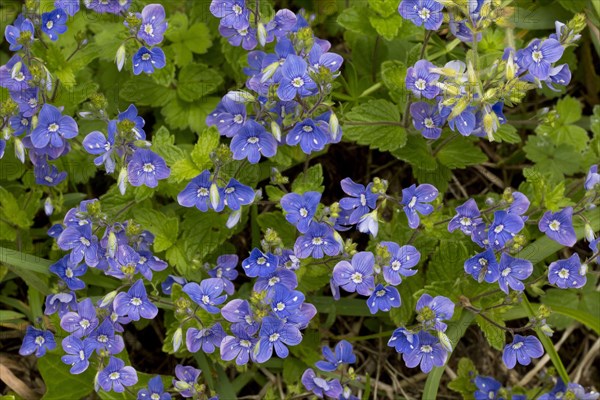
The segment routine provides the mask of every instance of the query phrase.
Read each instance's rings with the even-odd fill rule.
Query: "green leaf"
[[[528,140],[523,149],[528,159],[536,163],[539,168],[549,172],[556,176],[570,175],[579,171],[580,165],[581,154],[575,150],[572,146],[568,145],[556,146],[549,138],[537,136],[529,136]]]
[[[381,73],[382,81],[389,91],[392,98],[396,103],[401,104],[406,101],[405,98],[405,78],[407,69],[405,63],[395,60],[391,61],[386,61],[381,64]],[[426,141],[422,140],[420,141],[424,142]]]
[[[495,326],[490,322],[484,318],[479,315],[478,314],[475,318],[476,323],[478,324],[491,347],[495,349],[500,351],[504,348],[505,344],[505,338],[506,334],[505,331],[500,328]],[[505,326],[504,320],[494,313],[490,312],[485,315],[501,326]]]
[[[179,66],[185,66],[192,62],[193,58],[193,53],[200,54],[206,53],[212,44],[212,39],[210,31],[205,23],[197,23],[189,27],[188,17],[182,13],[177,13],[169,18],[169,28],[164,35],[173,43],[169,46],[173,49],[175,56],[174,61]]]
[[[292,192],[299,194],[304,194],[305,192],[312,191],[323,192],[324,188],[322,185],[323,183],[323,176],[322,165],[319,163],[311,167],[306,170],[306,172],[299,173],[297,177],[292,184]]]
[[[257,219],[258,224],[263,232],[270,228],[276,231],[286,246],[291,247],[294,245],[296,238],[296,228],[287,221],[281,212],[267,212],[259,215]]]
[[[504,142],[513,144],[521,142],[521,137],[519,136],[515,127],[509,124],[505,124],[500,126],[498,130],[494,134],[494,138],[499,142]]]
[[[50,275],[49,267],[53,262],[36,256],[11,249],[0,247],[0,264],[8,264],[20,269],[47,275]]]
[[[193,63],[183,67],[179,73],[177,85],[177,94],[182,100],[190,102],[200,99],[218,90],[223,82],[223,78],[221,74],[213,69],[204,64]]]
[[[355,107],[345,115],[344,136],[346,139],[355,141],[360,144],[368,145],[372,148],[384,151],[391,151],[402,147],[406,144],[407,138],[406,130],[401,126],[400,117],[400,113],[397,106],[386,100],[379,99],[373,100]]]
[[[7,310],[0,310],[0,323],[11,322],[13,322],[17,320],[25,318],[25,315],[21,313],[15,311]]]
[[[556,105],[556,109],[558,113],[559,119],[563,124],[571,124],[580,120],[582,115],[582,106],[580,102],[576,99],[570,96],[566,96],[558,101]]]
[[[487,161],[487,157],[478,146],[469,140],[461,137],[457,137],[440,149],[437,155],[438,160],[444,165],[451,169],[462,168],[472,165],[480,164]]]
[[[459,360],[457,372],[457,377],[448,384],[448,388],[461,394],[464,399],[472,398],[473,394],[477,389],[477,387],[473,381],[473,377],[479,375],[474,363],[468,358],[464,357]]]
[[[375,29],[377,33],[387,40],[390,41],[396,37],[400,28],[402,25],[402,17],[398,14],[394,14],[388,17],[384,17],[376,15],[371,15],[369,18],[370,23]]]
[[[189,128],[195,132],[201,132],[206,126],[205,120],[207,116],[216,106],[221,98],[209,96],[211,97],[205,97],[202,101],[186,102],[178,98],[178,97],[169,102],[166,106],[162,108],[161,112],[169,126],[174,129],[185,129]]]
[[[351,7],[343,10],[337,18],[337,23],[346,29],[364,35],[373,36],[378,34],[372,26],[368,18],[369,14],[369,9],[366,7]]]
[[[70,367],[61,362],[60,354],[56,352],[48,352],[45,356],[38,359],[37,365],[43,380],[46,385],[46,392],[42,400],[64,400],[81,399],[85,398],[93,392],[94,388],[94,377],[95,373],[94,368],[88,368],[85,372],[75,375],[70,374],[69,369]]]
[[[398,13],[397,11],[398,7],[397,1],[393,0],[368,0],[368,4],[370,8],[378,14],[383,17],[388,17],[394,15]]]
[[[158,84],[150,77],[144,74],[136,77],[133,77],[125,81],[124,85],[119,92],[120,97],[125,100],[134,103],[139,106],[143,106],[162,107],[170,103],[173,99],[175,95],[174,91]]]
[[[133,211],[136,222],[140,224],[143,228],[148,230],[155,235],[154,249],[156,252],[160,252],[169,249],[177,240],[179,229],[179,221],[177,217],[169,217],[158,211],[150,209],[136,209]]]
[[[191,157],[195,165],[201,170],[207,169],[213,166],[209,155],[217,148],[220,142],[220,135],[218,131],[215,127],[210,127],[200,132],[198,141],[191,153]]]
[[[182,149],[174,145],[175,137],[169,133],[169,131],[166,127],[162,126],[154,133],[153,141],[152,150],[165,159],[167,164],[171,164],[185,157],[185,154]]]
[[[27,228],[33,224],[33,216],[28,216],[26,211],[11,192],[9,192],[4,188],[0,186],[0,215],[4,220],[9,222],[20,228]]]

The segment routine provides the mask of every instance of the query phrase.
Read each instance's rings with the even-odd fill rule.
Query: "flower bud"
[[[331,135],[333,141],[335,141],[338,139],[339,131],[339,121],[335,113],[333,111],[330,116],[329,122],[329,126]]]
[[[271,131],[273,135],[278,142],[281,142],[281,129],[278,123],[274,121],[272,121],[271,124]]]
[[[264,47],[266,43],[267,33],[265,26],[261,21],[257,26],[257,34],[258,40],[261,46]]]
[[[506,69],[505,71],[506,75],[506,79],[509,80],[513,79],[515,77],[517,68],[514,62],[513,54],[514,53],[510,52],[506,65]]]
[[[53,214],[54,208],[52,201],[53,200],[49,197],[47,197],[44,203],[44,209],[45,213],[47,216],[51,216]]]
[[[279,61],[276,61],[264,68],[262,72],[262,76],[260,80],[261,84],[269,80],[275,73],[280,66],[280,65]]]
[[[127,169],[126,167],[122,167],[119,173],[118,180],[118,185],[121,195],[125,195],[128,183],[128,178]]]
[[[107,251],[108,255],[110,258],[114,258],[117,248],[117,237],[115,233],[111,230],[108,235],[107,240]]]
[[[250,93],[246,91],[242,90],[237,90],[239,91],[229,91],[226,95],[227,98],[236,102],[240,103],[244,103],[256,101],[256,98]]]
[[[219,206],[220,202],[220,194],[218,186],[213,182],[210,187],[210,189],[209,194],[212,208],[216,210]]]
[[[192,386],[188,383],[184,381],[176,381],[174,385],[175,389],[178,391],[184,391],[190,389]]]
[[[585,262],[581,264],[579,269],[579,273],[581,276],[585,276],[587,274],[588,268],[588,264]]]
[[[550,337],[552,336],[554,332],[548,324],[545,324],[540,327],[540,328],[543,333],[547,336]]]
[[[584,227],[585,236],[587,241],[590,242],[591,242],[595,239],[595,235],[593,229],[589,223],[586,223]]]
[[[126,49],[124,44],[122,44],[118,49],[116,53],[115,60],[115,62],[117,66],[118,71],[121,71],[124,65],[126,56]]]
[[[231,229],[237,225],[240,220],[242,212],[241,208],[239,209],[234,211],[230,214],[228,219],[226,223],[226,228]]]
[[[438,331],[437,330],[437,335],[441,345],[449,352],[452,352],[453,348],[452,349],[452,344],[449,338],[444,332]]]
[[[22,62],[21,61],[17,61],[13,66],[11,70],[11,78],[14,79],[18,76],[21,71],[22,66]]]
[[[177,352],[181,346],[182,342],[182,328],[178,327],[176,331],[174,333],[172,341],[173,347],[174,352]]]
[[[14,144],[15,154],[16,158],[20,160],[22,162],[20,163],[25,163],[25,148],[21,140],[20,139],[15,137],[14,140]]]
[[[103,308],[107,306],[112,303],[114,299],[117,295],[118,294],[118,290],[114,290],[105,295],[101,302],[100,307]]]

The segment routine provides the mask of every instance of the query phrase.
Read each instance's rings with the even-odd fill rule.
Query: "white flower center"
[[[239,345],[243,347],[248,348],[251,346],[251,342],[248,340],[242,339],[244,340],[240,340]]]
[[[73,272],[71,268],[69,267],[67,267],[65,271],[65,276],[68,278],[72,278],[73,276]]]
[[[23,81],[25,78],[24,74],[21,72],[20,72],[14,77],[14,81],[15,80],[19,82]]]
[[[51,20],[46,23],[46,28],[48,29],[52,29],[54,24],[53,21],[51,21]]]
[[[235,188],[233,187],[229,187],[225,189],[225,193],[227,194],[231,194],[231,193],[235,192]]]
[[[208,304],[210,303],[210,299],[208,295],[203,295],[201,299],[204,304]]]
[[[141,299],[137,297],[133,297],[130,302],[132,305],[136,306],[140,306],[142,304],[142,300]]]
[[[487,259],[486,259],[482,257],[478,260],[479,264],[483,267],[485,267],[489,264],[488,263]]]
[[[108,337],[106,335],[102,334],[98,336],[97,341],[101,343],[105,343],[108,342]]]
[[[355,272],[351,275],[350,279],[356,284],[359,284],[363,282],[363,275],[359,272]]]
[[[35,341],[36,345],[41,346],[45,343],[45,340],[43,336],[42,335],[35,337]]]
[[[269,286],[273,286],[279,282],[280,280],[281,279],[277,277],[273,277],[268,280],[268,284]]]
[[[149,35],[152,36],[154,36],[154,33],[153,35],[154,30],[152,25],[148,23],[144,27],[144,32]]]
[[[463,226],[471,226],[472,223],[471,218],[467,217],[462,217],[460,220],[460,224]]]
[[[301,207],[303,208],[300,208],[299,213],[303,218],[307,217],[308,213],[308,211],[305,207]]]
[[[286,307],[285,303],[281,302],[278,302],[276,305],[276,310],[279,311],[283,311]]]
[[[160,395],[158,393],[154,393],[150,396],[151,400],[160,400]]]
[[[51,123],[48,127],[48,131],[51,132],[57,132],[59,128],[59,125],[55,123]]]
[[[421,78],[415,81],[415,87],[419,90],[425,90],[427,84],[425,80]]]
[[[149,163],[145,163],[143,166],[143,171],[147,173],[151,173],[155,171],[155,166],[153,164]]]
[[[501,275],[504,277],[508,276],[511,272],[512,271],[510,267],[505,268],[502,272]]]
[[[109,377],[112,380],[116,380],[120,378],[120,373],[118,372],[114,372],[110,374]]]
[[[92,244],[91,243],[88,239],[84,237],[80,237],[80,241],[84,246],[88,247]]]
[[[278,340],[279,340],[280,334],[278,333],[274,333],[269,336],[269,340],[270,342],[274,342]]]
[[[302,130],[307,133],[309,133],[313,131],[313,128],[311,126],[307,125],[306,125],[304,126],[303,126]]]
[[[361,206],[366,206],[366,198],[365,194],[361,193],[359,199]]]
[[[401,262],[398,260],[394,260],[391,264],[391,269],[394,271],[398,271],[401,267]]]
[[[426,118],[424,121],[424,123],[425,127],[430,129],[435,127],[435,125],[432,119],[433,118]]]
[[[557,220],[553,220],[549,225],[549,227],[551,230],[556,232],[559,231],[561,223]]]
[[[299,77],[296,78],[294,78],[291,82],[292,86],[296,87],[294,88],[299,88],[305,85],[303,84],[305,83],[303,79]]]
[[[421,352],[426,353],[431,353],[433,350],[432,346],[428,345],[425,345],[421,346]]]
[[[543,55],[541,51],[537,50],[532,52],[532,59],[537,63],[541,62],[543,58]]]
[[[385,295],[386,291],[382,289],[382,290],[377,291],[376,294],[377,297],[381,297]]]
[[[197,190],[197,197],[205,197],[209,195],[209,191],[206,188],[202,187]]]
[[[411,199],[411,200],[408,205],[408,208],[413,208],[415,205],[417,201],[417,197],[415,196],[414,195]]]
[[[519,342],[514,344],[513,343],[512,348],[515,350],[517,350],[521,348],[522,346],[523,348],[524,342]]]
[[[141,56],[141,57],[143,61],[147,61],[150,60],[151,56],[149,53],[146,53]]]
[[[257,263],[258,265],[262,265],[266,263],[266,258],[261,256],[257,259]]]
[[[232,10],[236,15],[240,15],[243,11],[243,8],[238,4],[234,4],[232,8]]]
[[[251,137],[247,139],[247,143],[254,144],[258,143],[259,142],[259,138],[257,137]]]
[[[243,121],[243,116],[241,114],[237,114],[236,116],[235,114],[233,121],[238,124],[241,124]]]
[[[423,20],[425,21],[429,19],[431,14],[431,12],[430,10],[426,8],[422,8],[418,13],[419,17]]]
[[[82,319],[79,323],[80,327],[84,328],[82,329],[87,329],[90,325],[90,323],[88,319]]]
[[[502,224],[498,225],[494,230],[494,232],[498,234],[499,233],[501,233],[504,229],[504,225]]]
[[[565,279],[569,278],[570,274],[569,270],[565,268],[563,268],[558,272],[558,276],[563,279]]]
[[[323,239],[320,237],[316,237],[312,239],[312,244],[315,245],[319,245],[323,244]]]
[[[82,362],[85,358],[85,354],[83,350],[80,350],[79,353],[79,357],[81,361],[82,359]]]

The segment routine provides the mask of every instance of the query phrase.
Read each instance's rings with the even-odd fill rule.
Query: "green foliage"
[[[477,388],[473,381],[474,376],[479,375],[473,362],[469,358],[463,357],[458,361],[457,377],[453,381],[448,384],[448,388],[459,393],[463,396],[463,399],[473,399],[473,394],[477,389]]]

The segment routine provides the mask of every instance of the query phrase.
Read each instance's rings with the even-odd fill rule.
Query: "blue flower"
[[[402,199],[401,203],[408,219],[409,227],[415,229],[419,226],[420,220],[418,212],[423,215],[428,215],[432,213],[434,208],[431,204],[426,204],[436,199],[439,193],[437,189],[433,185],[427,184],[420,184],[418,187],[414,184],[408,188],[402,190]]]
[[[455,131],[456,128],[462,136],[469,136],[475,131],[477,124],[477,120],[475,112],[475,107],[469,106],[457,116],[451,119],[449,119],[448,124],[451,130]],[[445,117],[448,117],[451,111],[450,107],[443,107],[441,114]]]
[[[557,85],[566,86],[570,83],[572,76],[569,65],[567,64],[563,64],[558,66],[550,68],[549,78],[544,81],[548,88],[556,92],[561,90],[556,88],[552,85]]]
[[[216,125],[220,134],[227,137],[234,137],[245,124],[247,116],[246,108],[245,104],[237,102],[225,96],[218,105],[216,110],[212,114],[210,121],[207,117],[207,126]]]
[[[282,39],[293,29],[297,22],[297,18],[295,14],[291,11],[287,9],[282,9],[277,12],[272,20],[267,23],[266,28],[267,33],[266,42],[268,43],[272,42],[275,38]]]
[[[71,366],[70,373],[73,374],[80,374],[87,370],[89,366],[89,358],[94,350],[94,343],[89,339],[82,340],[72,335],[62,339],[62,347],[67,355],[61,357],[62,362]]]
[[[518,192],[512,192],[512,195],[509,201],[510,206],[506,212],[522,216],[528,209],[530,205],[530,201],[525,194]],[[521,218],[526,218],[525,216]]]
[[[0,66],[0,86],[8,89],[12,92],[20,92],[29,89],[29,81],[33,78],[28,68],[19,55],[15,54],[10,59],[5,65]],[[15,70],[17,63],[21,63],[20,68]],[[13,133],[18,136],[21,133]]]
[[[145,287],[142,279],[138,279],[130,288],[127,293],[123,292],[118,293],[113,302],[114,309],[117,315],[122,316],[126,316],[137,322],[140,318],[152,319],[157,315],[158,311],[157,307],[148,299]]]
[[[77,124],[73,118],[69,116],[63,116],[59,109],[49,104],[44,104],[38,116],[38,124],[31,134],[31,140],[34,147],[40,149],[45,147],[49,144],[55,147],[61,147],[65,144],[64,139],[71,139],[78,135],[78,128]]]
[[[256,346],[254,352],[256,362],[263,363],[269,360],[272,356],[274,350],[278,357],[285,358],[289,355],[289,351],[286,345],[291,346],[299,344],[302,340],[302,336],[298,328],[281,320],[271,316],[267,316],[262,320],[262,324],[259,333],[259,341]]]
[[[296,227],[300,233],[306,233],[308,230],[315,214],[321,198],[321,194],[318,192],[309,191],[301,195],[294,193],[289,193],[283,196],[280,201],[282,208],[286,212],[285,219]]]
[[[426,60],[420,60],[412,67],[408,68],[406,76],[406,88],[411,91],[418,99],[422,96],[428,99],[433,99],[440,93],[440,88],[436,84],[440,74],[430,72],[431,69],[436,67],[432,63]]]
[[[564,398],[563,396],[567,390],[567,385],[561,380],[563,379],[558,378],[556,383],[552,390],[549,392],[544,394],[537,399],[540,400],[560,400]]]
[[[146,134],[144,130],[145,121],[142,117],[138,115],[138,111],[135,105],[131,104],[126,111],[119,113],[117,121],[122,122],[127,121],[133,123],[134,125],[131,129],[132,136],[136,139],[144,140],[146,138]],[[113,130],[116,131],[117,129],[117,122],[113,120],[109,122],[109,134],[111,129],[111,125],[113,126]]]
[[[371,295],[367,300],[367,304],[371,313],[376,314],[380,310],[386,312],[390,311],[391,307],[400,307],[401,303],[401,299],[398,290],[393,286],[383,286],[382,284],[378,284],[374,289]]]
[[[70,262],[75,265],[84,260],[88,266],[94,267],[99,263],[98,246],[98,239],[92,232],[92,228],[90,224],[86,224],[79,226],[68,226],[60,235],[57,240],[58,246],[63,250],[71,250],[70,257]]]
[[[10,92],[11,98],[17,103],[19,107],[19,111],[23,116],[28,118],[31,117],[37,113],[40,103],[38,98],[39,90],[36,86],[32,88],[22,89],[18,91]]]
[[[56,343],[52,332],[48,330],[41,330],[37,329],[32,326],[27,326],[26,332],[21,346],[18,353],[22,356],[26,356],[35,353],[36,358],[44,356],[47,350],[53,351],[56,347]]]
[[[251,204],[254,200],[255,194],[254,190],[250,187],[241,183],[235,179],[231,178],[227,185],[222,189],[221,199],[224,205],[229,207],[232,210],[239,210],[243,205],[247,205]]]
[[[326,123],[322,121],[315,121],[309,118],[301,122],[295,124],[291,131],[287,134],[286,143],[291,146],[295,146],[299,143],[302,150],[305,154],[310,154],[314,152],[323,150],[325,146],[329,141],[328,128]]]
[[[475,226],[481,223],[480,212],[474,199],[470,199],[460,206],[456,207],[457,213],[448,224],[448,231],[452,232],[459,228],[464,234],[471,235]]]
[[[539,230],[544,233],[553,240],[567,247],[572,247],[577,241],[577,237],[572,222],[573,207],[567,207],[559,212],[554,213],[550,211],[548,211],[543,215],[538,224]]]
[[[502,253],[499,266],[499,272],[498,281],[501,289],[507,294],[509,293],[508,285],[514,290],[522,291],[526,288],[521,281],[529,277],[533,271],[533,265],[529,260],[514,258],[505,253]]]
[[[161,271],[165,270],[168,266],[166,262],[153,255],[150,251],[144,250],[138,251],[139,259],[136,265],[136,272],[138,272],[148,280],[152,281],[153,271]]]
[[[270,301],[271,310],[273,314],[282,319],[286,318],[295,312],[302,304],[305,298],[304,294],[298,291],[289,289],[282,285],[277,285],[274,290],[274,293]]]
[[[66,32],[67,28],[66,23],[68,18],[66,13],[62,8],[58,8],[50,12],[42,14],[42,19],[41,30],[53,41],[58,40],[58,35]]]
[[[524,225],[523,219],[520,216],[503,211],[496,211],[494,214],[494,220],[488,230],[488,237],[489,243],[494,249],[498,250],[504,247],[504,245],[523,229]]]
[[[443,5],[434,0],[402,0],[398,8],[399,14],[405,19],[412,21],[417,26],[423,26],[428,30],[438,30],[443,21]]]
[[[297,237],[294,247],[294,252],[297,257],[302,259],[311,256],[317,259],[323,258],[325,254],[329,256],[334,256],[340,253],[342,247],[335,238],[333,229],[325,223],[319,222],[313,222],[304,236]]]
[[[270,253],[263,253],[258,248],[254,248],[251,252],[249,257],[242,261],[242,267],[248,277],[265,277],[270,275],[276,270],[279,261],[277,256]]]
[[[157,186],[159,180],[165,179],[170,176],[170,169],[166,164],[165,160],[157,154],[148,149],[137,149],[134,153],[128,164],[127,169],[129,183],[133,186],[136,187],[143,185],[153,188]]]
[[[376,203],[379,195],[371,190],[373,185],[371,182],[366,186],[356,183],[351,178],[345,178],[340,183],[343,191],[351,197],[345,197],[340,200],[340,206],[343,210],[352,211],[349,217],[348,223],[351,225],[358,223],[361,217],[369,212],[376,207]]]
[[[111,355],[120,353],[124,348],[124,343],[123,338],[119,335],[115,335],[115,328],[110,318],[106,318],[89,336],[92,346],[96,349],[98,354],[101,354],[101,351],[106,351]]]
[[[225,26],[221,24],[218,29],[220,33],[223,37],[228,38],[228,42],[233,46],[239,46],[241,45],[244,50],[252,50],[256,47],[258,43],[255,29],[251,27],[241,29],[237,29],[230,27]]]
[[[192,353],[198,352],[201,348],[204,353],[214,353],[215,348],[219,348],[223,339],[225,338],[226,334],[219,322],[208,328],[204,328],[199,330],[193,327],[188,329],[186,333],[186,348]]]
[[[575,253],[567,259],[555,261],[550,264],[548,270],[548,279],[550,283],[562,289],[566,289],[573,288],[577,289],[582,287],[586,284],[587,280],[585,273],[585,270],[582,270],[582,265],[578,254]]]
[[[241,128],[238,134],[233,137],[230,146],[233,153],[233,159],[240,160],[247,158],[249,162],[253,164],[258,163],[262,155],[268,158],[275,156],[277,149],[277,143],[274,137],[266,131],[264,127],[258,123],[252,120],[248,120],[246,124]]]
[[[399,354],[408,353],[416,349],[419,345],[419,335],[403,327],[395,329],[388,342],[388,347],[394,347]]]
[[[189,366],[177,365],[175,368],[175,373],[177,380],[173,378],[173,384],[174,388],[178,391],[180,395],[186,398],[193,397],[197,393],[196,388],[199,377],[202,371],[193,367]]]
[[[439,296],[433,297],[426,293],[418,299],[416,306],[416,310],[419,315],[418,318],[426,328],[443,332],[447,329],[447,325],[442,321],[451,319],[453,315],[455,305],[451,300],[443,296]]]
[[[234,336],[226,336],[222,341],[220,347],[220,353],[222,360],[229,361],[235,359],[237,365],[246,365],[250,359],[254,359],[254,354],[252,350],[257,342],[257,339],[252,337],[248,332],[238,325],[232,325],[231,330]]]
[[[413,119],[413,125],[426,139],[438,139],[441,134],[443,126],[445,122],[439,113],[438,107],[430,105],[424,102],[417,102],[410,105],[410,113]]]
[[[39,165],[34,166],[34,174],[36,183],[40,185],[49,186],[55,186],[65,180],[67,176],[67,172],[59,172],[56,166],[47,164],[48,163],[44,162]]]
[[[239,276],[236,268],[238,261],[238,256],[234,254],[229,255],[222,255],[217,258],[217,264],[215,268],[208,271],[209,275],[213,278],[217,278],[221,280],[223,284],[225,292],[231,295],[233,294],[235,289],[231,281],[235,280]]]
[[[215,278],[209,278],[201,281],[199,286],[196,282],[187,283],[183,288],[184,292],[189,295],[192,300],[206,311],[214,314],[219,313],[219,309],[215,306],[222,304],[227,299],[227,295],[222,295],[223,291],[223,285],[221,279]]]
[[[515,334],[513,342],[504,347],[502,358],[505,365],[508,369],[513,369],[517,362],[522,365],[526,366],[530,364],[532,358],[538,358],[542,356],[544,352],[541,342],[534,336],[522,336],[518,334]]]
[[[163,36],[169,24],[165,20],[165,11],[163,6],[159,4],[149,4],[144,7],[141,14],[141,18],[142,20],[141,25],[137,34],[138,39],[144,41],[147,45],[152,46],[159,44],[163,40]]]
[[[384,241],[380,244],[385,247],[386,247],[391,256],[389,263],[383,266],[383,274],[385,281],[392,285],[396,286],[402,282],[402,276],[410,276],[415,275],[418,271],[410,269],[417,265],[420,259],[420,253],[414,246],[408,245],[400,247],[397,243]]]
[[[262,59],[261,69],[257,72],[261,73],[267,67],[274,68],[270,65],[275,64],[275,70],[269,73],[273,75],[269,79],[278,84],[281,80],[282,75],[280,67],[284,64],[286,58],[290,55],[297,55],[292,41],[286,37],[282,37],[275,46],[275,53],[266,54]],[[260,80],[265,80],[264,75]]]
[[[534,77],[542,81],[548,79],[551,69],[552,64],[560,59],[563,55],[564,49],[560,42],[554,39],[547,39],[542,42],[540,39],[536,39],[531,42],[527,48],[523,49],[519,63],[520,66],[527,69]]]
[[[147,388],[140,389],[137,394],[137,400],[171,400],[171,395],[164,391],[164,386],[161,378],[158,374],[155,377],[151,378],[148,382]]]
[[[76,309],[77,305],[76,297],[73,291],[69,293],[63,293],[51,294],[45,297],[45,304],[44,315],[52,315],[57,312],[60,319],[68,312],[72,309]]]
[[[209,8],[211,13],[216,17],[221,19],[220,24],[227,27],[231,27],[235,29],[245,29],[249,27],[249,10],[246,8],[244,0],[212,0]]]
[[[179,286],[183,286],[188,282],[185,278],[172,275],[169,275],[161,284],[161,288],[164,294],[169,296],[172,292],[172,288],[175,283],[181,285]]]
[[[464,269],[466,273],[470,275],[479,282],[483,282],[484,280],[489,283],[492,283],[497,281],[499,277],[499,267],[494,252],[490,247],[487,250],[468,259],[464,263]]]
[[[31,20],[25,18],[20,14],[16,20],[14,21],[13,25],[7,25],[5,29],[5,37],[8,43],[10,44],[9,49],[11,51],[17,51],[23,48],[23,44],[22,46],[23,39],[28,38],[29,43],[32,43],[34,39],[34,26]]]
[[[86,298],[77,304],[77,312],[72,311],[63,315],[60,322],[60,326],[66,331],[73,334],[76,337],[80,338],[89,335],[98,325],[98,320],[96,316],[96,310],[90,298]]]
[[[66,283],[67,287],[71,290],[80,290],[86,287],[85,282],[78,278],[87,272],[87,265],[83,264],[72,264],[69,259],[69,256],[67,255],[49,267],[49,270],[57,275],[60,279]]]
[[[94,131],[86,135],[82,143],[84,149],[89,153],[94,155],[98,155],[98,157],[94,159],[94,164],[97,166],[104,164],[107,173],[113,173],[115,169],[115,160],[113,156],[114,152],[115,138],[115,133],[116,124],[109,124],[108,131],[108,137],[105,137],[104,134],[98,131]]]
[[[373,269],[375,261],[373,254],[370,252],[357,252],[352,258],[352,263],[345,260],[338,262],[334,268],[332,278],[336,285],[341,287],[348,292],[357,292],[362,295],[367,296],[371,295],[374,285]]]
[[[491,377],[483,376],[475,376],[474,382],[478,390],[474,392],[475,400],[484,400],[497,399],[498,393],[502,385],[497,381]]]
[[[87,0],[83,2],[89,10],[90,9],[98,13],[103,13],[120,14],[125,11],[129,8],[131,4],[131,0]]]
[[[283,101],[289,101],[294,99],[298,95],[301,97],[306,97],[312,95],[317,86],[308,74],[306,61],[300,57],[295,55],[289,55],[281,68],[282,77],[277,92],[278,97]]]
[[[98,373],[97,379],[98,383],[103,390],[108,391],[112,390],[118,393],[121,393],[125,391],[125,387],[135,385],[138,381],[137,373],[133,367],[125,365],[124,361],[115,357],[110,357],[108,364],[105,368]]]
[[[158,47],[153,48],[149,50],[146,47],[142,46],[136,53],[133,57],[132,61],[133,65],[133,71],[134,75],[138,75],[144,72],[148,74],[152,74],[155,69],[162,69],[166,64],[166,58],[164,53],[162,49]]]
[[[585,190],[589,191],[594,189],[596,186],[600,184],[600,173],[598,173],[598,165],[596,164],[591,166],[586,177],[584,185]]]
[[[253,289],[256,292],[266,291],[268,296],[272,295],[275,289],[279,286],[285,287],[291,290],[296,288],[298,285],[297,275],[291,270],[281,267],[281,263],[282,257],[280,257],[280,266],[276,271],[269,275],[264,277],[259,277],[255,282]]]
[[[186,207],[195,207],[202,212],[206,212],[211,207],[210,196],[210,188],[212,184],[210,177],[210,170],[204,170],[201,174],[191,180],[187,185],[182,192],[179,193],[177,198],[179,205]]]
[[[343,390],[340,381],[337,379],[333,379],[327,380],[316,376],[314,369],[309,368],[302,374],[301,381],[305,388],[311,392],[319,398],[323,398],[326,396],[329,398],[338,399],[341,395]]]
[[[55,0],[54,5],[57,8],[59,8],[66,12],[69,16],[74,16],[80,9],[80,0]]]
[[[322,354],[326,361],[320,360],[315,363],[316,367],[323,371],[332,372],[336,370],[340,365],[347,364],[352,364],[356,362],[356,357],[353,351],[352,344],[345,340],[338,342],[334,349],[335,353],[327,346],[322,346]]]
[[[320,66],[329,69],[333,73],[337,72],[341,67],[343,63],[343,57],[335,53],[329,52],[324,51],[322,47],[319,44],[315,43],[312,48],[308,55],[309,67],[313,69],[315,72],[319,72]]]
[[[403,353],[403,358],[408,368],[413,368],[419,365],[423,373],[429,373],[434,366],[441,367],[445,364],[447,357],[447,352],[437,338],[425,331],[420,331],[418,334],[417,344],[412,351]]]

